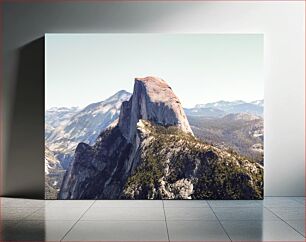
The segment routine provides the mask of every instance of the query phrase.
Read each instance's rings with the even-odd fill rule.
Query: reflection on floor
[[[80,201],[49,201],[5,198],[1,198],[1,241],[5,240],[68,241],[236,241],[240,240],[259,241],[305,241],[305,197],[266,197],[264,201],[138,201],[113,201],[109,200],[105,201],[84,200]]]

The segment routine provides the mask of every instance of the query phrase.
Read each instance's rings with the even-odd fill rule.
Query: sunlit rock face
[[[179,99],[173,92],[170,86],[162,79],[155,77],[135,78],[133,94],[129,100],[122,103],[118,122],[100,134],[93,146],[83,143],[78,144],[74,157],[65,175],[59,196],[60,199],[193,199],[253,199],[262,197],[262,191],[263,167],[236,154],[222,150],[199,140],[194,137]]]
[[[131,99],[122,104],[119,121],[119,126],[124,136],[130,141],[135,137],[137,124],[140,119],[149,121],[157,125],[170,126],[176,126],[186,133],[193,134],[181,104],[178,98],[174,93],[169,85],[162,79],[155,77],[147,77],[143,78],[135,78],[134,91]]]
[[[184,111],[178,98],[173,92],[170,86],[162,79],[155,77],[147,77],[143,78],[135,78],[133,94],[129,101],[124,101],[121,106],[119,120],[118,124],[106,131],[102,133],[93,146],[81,143],[77,146],[74,158],[66,172],[59,197],[63,199],[94,198],[118,198],[123,188],[125,181],[138,165],[141,158],[141,154],[139,150],[141,139],[137,126],[140,120],[146,120],[156,125],[169,126],[174,126],[187,133],[193,135]]]

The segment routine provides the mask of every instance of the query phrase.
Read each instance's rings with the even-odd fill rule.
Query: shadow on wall
[[[22,47],[18,51],[18,66],[16,75],[16,79],[13,102],[10,120],[10,129],[8,133],[8,151],[6,164],[3,173],[5,177],[3,190],[5,196],[14,197],[37,198],[44,198],[44,36]],[[36,181],[41,180],[40,184]]]
[[[40,211],[42,211],[38,214],[39,220],[31,220],[25,221],[18,223],[18,226],[10,221],[4,220],[1,223],[2,227],[4,228],[0,235],[0,241],[48,241],[48,232],[47,234],[48,227],[46,227],[45,215],[46,209],[41,207]]]

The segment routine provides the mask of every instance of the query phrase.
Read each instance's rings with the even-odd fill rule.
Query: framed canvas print
[[[263,115],[263,34],[45,34],[45,199],[263,199],[264,148]]]

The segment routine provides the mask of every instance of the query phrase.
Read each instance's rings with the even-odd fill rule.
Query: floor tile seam
[[[264,196],[264,198],[298,198],[296,197],[303,198],[301,197],[306,198],[306,196]]]
[[[65,200],[46,200],[45,203],[46,201],[45,205],[52,206],[53,204],[58,205],[55,203],[59,203],[59,204],[63,202],[63,203],[67,203],[66,207],[67,205],[68,207],[68,203],[77,203],[81,201],[85,201],[83,200],[71,200],[67,199]],[[84,200],[88,202],[88,204],[81,204],[77,205],[77,207],[88,206],[92,205],[97,200]]]
[[[212,209],[219,208],[231,208],[229,209],[236,208],[242,209],[245,208],[261,208],[265,206],[211,206]]]
[[[285,222],[287,221],[283,219],[271,210],[268,208],[267,209],[276,216],[282,221],[288,225],[290,227],[304,238],[305,238],[305,236],[292,226],[287,222]]]
[[[162,199],[162,206],[164,214],[164,218],[166,229],[167,234],[168,242],[170,242],[170,238],[168,226],[167,221],[165,209],[164,202]]]
[[[97,200],[91,200],[91,203],[90,204],[85,206],[86,205],[73,206],[69,206],[67,207],[79,208],[84,207],[89,208],[93,206],[93,203],[94,205]],[[57,201],[59,201],[58,199]],[[86,201],[88,201],[87,199]],[[60,205],[59,207],[61,207]]]
[[[26,222],[31,221],[47,221],[51,222],[58,221],[77,221],[74,219],[27,219],[23,221],[28,221]]]
[[[296,209],[300,208],[304,208],[305,210],[305,206],[302,205],[298,206],[269,206],[265,205],[262,207],[269,208],[273,208],[271,209],[275,208],[282,209],[287,209],[296,208]]]
[[[217,221],[218,223],[218,219],[217,218],[211,219],[169,219],[168,217],[167,221],[170,222],[176,221],[174,222],[181,221],[190,221],[205,222],[215,222]]]
[[[236,218],[230,219],[217,218],[213,219],[196,219],[198,218],[192,219],[174,219],[168,218],[167,220],[168,222],[177,221],[195,221],[212,222],[220,220],[221,221],[276,221],[283,220],[278,217],[277,218],[273,218],[265,219],[266,218],[258,219],[251,219],[253,218],[247,219],[234,219]],[[131,221],[129,222],[135,221],[140,222],[138,221],[149,222],[155,222],[164,221],[164,219],[80,219],[79,222],[85,221],[89,221],[93,222],[97,221],[102,222],[113,222],[124,221],[124,222]],[[44,219],[46,220],[40,219],[28,219],[24,221],[72,221],[76,221],[73,219]],[[284,221],[305,221],[302,219],[287,219]]]
[[[107,209],[110,208],[114,208],[118,209],[118,208],[122,209],[123,208],[127,209],[136,208],[146,208],[150,209],[154,208],[163,209],[163,207],[132,207],[134,206],[127,207],[129,206],[125,207],[121,207],[111,206],[112,207],[106,206],[98,206],[100,207],[96,206],[91,207],[94,209],[107,208]]]
[[[181,208],[187,208],[185,209],[194,208],[209,209],[211,208],[209,207],[205,207],[201,206],[193,207],[187,206],[183,207],[185,206],[181,207],[179,206],[175,206],[169,207],[171,206],[166,206],[164,207],[165,209],[172,208],[176,208],[174,209]]]
[[[150,221],[155,222],[160,222],[165,220],[163,219],[152,219],[154,220],[150,219],[81,219],[79,220],[80,222],[85,221],[94,221],[107,222],[111,222],[126,221],[124,222],[129,221],[141,221],[146,222]]]
[[[1,206],[1,209],[5,209],[12,208],[13,209],[14,208],[25,209],[30,208],[28,209],[33,208],[42,208],[46,206]]]
[[[50,205],[52,206],[45,206],[46,209],[60,208],[64,209],[65,208],[81,208],[79,209],[84,208],[84,209],[89,207],[92,205],[84,206],[54,206]]]
[[[68,229],[68,230],[60,240],[60,242],[62,242],[69,233],[81,219],[84,215],[93,205],[96,201],[95,199],[92,204],[84,211],[76,221],[76,222],[71,225],[70,229]]]
[[[230,241],[233,241],[229,235],[225,228],[221,222],[213,209],[210,205],[208,202],[208,204],[211,210],[214,214],[218,222],[225,233]]]
[[[240,221],[264,221],[262,222],[267,221],[267,222],[272,221],[280,221],[280,218],[276,217],[278,218],[270,219],[264,219],[266,218],[260,219],[221,219],[221,218],[218,220],[226,222],[231,221],[235,222]]]
[[[266,207],[262,206],[258,207],[211,207],[211,209],[215,211],[215,210],[220,209],[266,209]]]

